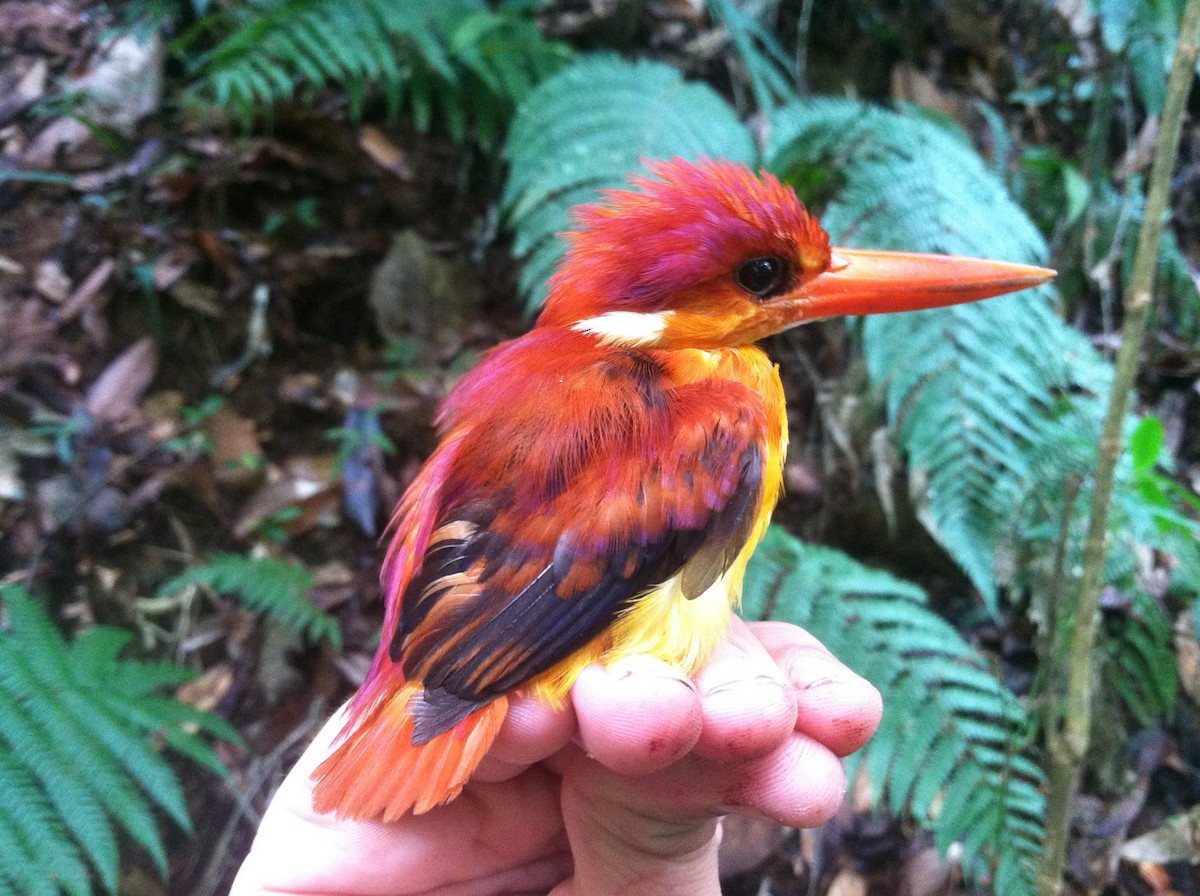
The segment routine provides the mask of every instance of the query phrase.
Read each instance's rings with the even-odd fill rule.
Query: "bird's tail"
[[[453,727],[420,744],[413,744],[413,719],[408,705],[422,693],[419,684],[398,681],[395,687],[380,688],[384,695],[370,704],[351,710],[351,719],[334,752],[314,771],[313,809],[351,819],[393,821],[407,813],[420,814],[457,796],[492,744],[507,713],[507,699],[503,696],[471,713]],[[399,668],[393,665],[388,671],[399,677]]]

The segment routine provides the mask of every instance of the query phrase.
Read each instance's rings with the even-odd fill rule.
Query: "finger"
[[[589,755],[611,770],[624,775],[642,775],[667,766],[688,752],[699,738],[703,719],[700,701],[694,685],[666,663],[647,656],[631,656],[618,661],[606,669],[593,664],[580,672],[571,690],[582,745]]]
[[[839,756],[848,755],[864,746],[877,727],[882,714],[882,699],[875,688],[840,662],[813,636],[790,624],[777,622],[749,623],[750,630],[772,657],[795,690],[798,706],[795,727]]]
[[[577,728],[574,711],[569,703],[556,709],[528,696],[510,698],[506,718],[495,741],[473,776],[474,781],[499,781],[509,779],[531,765],[541,761],[562,749],[576,734]]]
[[[742,620],[734,617],[726,639],[719,645],[710,661],[696,676],[695,682],[700,694],[703,713],[703,727],[695,749],[697,754],[715,760],[737,761],[764,756],[785,742],[794,729],[797,715],[797,702],[794,690],[774,660]]]
[[[664,839],[672,830],[687,833],[698,823],[733,812],[769,818],[790,826],[817,826],[835,814],[844,796],[845,781],[840,759],[825,747],[795,731],[770,754],[755,760],[736,762],[702,759],[694,752],[665,769],[636,777],[622,777],[587,757],[578,748],[569,747],[555,758],[563,780],[563,793],[582,793],[595,811],[608,814],[628,813],[644,826],[652,826]],[[639,835],[636,840],[654,839]]]
[[[574,877],[553,890],[551,896],[578,896],[582,893],[643,894],[685,893],[691,896],[721,896],[717,863],[718,825],[715,817],[705,814],[678,815],[660,800],[647,797],[639,788],[639,780],[618,776],[569,746],[564,754],[578,754],[566,763],[582,774],[567,773],[563,781],[561,805],[574,861]]]
[[[840,760],[827,748],[802,734],[796,732],[780,748],[763,758],[721,770],[727,779],[718,784],[720,801],[724,810],[770,818],[782,824],[797,828],[818,826],[832,818],[840,806],[845,795],[845,777]]]

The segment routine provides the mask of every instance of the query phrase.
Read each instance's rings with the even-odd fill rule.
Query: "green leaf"
[[[1157,463],[1163,446],[1164,434],[1162,423],[1157,417],[1147,416],[1138,422],[1129,438],[1130,454],[1133,466],[1133,475],[1137,477],[1151,472]]]
[[[714,22],[725,26],[734,49],[743,67],[758,109],[766,110],[794,98],[796,91],[791,73],[794,63],[780,45],[773,31],[733,0],[708,0],[707,5]]]
[[[251,3],[228,4],[204,16],[175,46],[181,52],[202,34],[216,35],[216,45],[205,54],[188,56],[194,77],[190,96],[232,106],[245,123],[299,92],[340,87],[347,97],[351,118],[359,119],[373,89],[381,91],[390,116],[407,106],[419,131],[431,125],[437,106],[450,133],[461,141],[471,125],[479,126],[479,134],[494,140],[498,117],[506,118],[533,85],[559,68],[572,55],[568,45],[542,37],[530,9],[504,8],[493,12],[480,0],[368,0],[350,5],[339,0],[257,0]]]
[[[1128,41],[1129,30],[1136,4],[1125,0],[1093,0],[1092,5],[1098,15],[1101,35],[1106,49],[1112,53],[1118,53],[1125,49]]]
[[[1075,165],[1064,165],[1062,169],[1063,187],[1067,203],[1063,216],[1064,225],[1070,225],[1080,220],[1091,198],[1091,187]]]
[[[174,593],[191,584],[204,584],[219,592],[231,594],[249,609],[265,612],[314,641],[326,636],[335,649],[341,645],[341,632],[337,620],[319,610],[304,596],[316,580],[313,575],[298,565],[276,558],[249,558],[231,554],[219,553],[210,557],[207,563],[192,567],[164,583],[159,590],[160,596]]]
[[[994,613],[999,599],[995,558],[1042,477],[1028,450],[1049,438],[1047,424],[1060,413],[1052,397],[1079,388],[1097,392],[1105,389],[1110,372],[1088,343],[1054,313],[1049,290],[1042,288],[988,301],[910,314],[869,316],[862,325],[863,347],[870,378],[883,387],[893,434],[908,458],[910,494],[922,523],[963,569]],[[821,220],[834,241],[863,246],[947,253],[1042,264],[1047,250],[1041,235],[955,126],[940,118],[887,111],[850,100],[826,99],[787,106],[771,118],[768,167],[794,184],[812,183],[811,170],[836,170],[836,180],[825,182]],[[1084,436],[1099,426],[1090,406],[1078,429]]]
[[[5,795],[5,812],[0,814],[0,887],[23,896],[34,894],[81,896],[92,893],[92,872],[108,893],[117,892],[118,833],[143,846],[165,875],[167,858],[154,807],[164,810],[185,831],[191,827],[176,773],[155,745],[155,735],[162,735],[168,745],[212,768],[224,770],[212,749],[170,710],[179,709],[202,730],[230,730],[227,724],[168,698],[149,695],[156,687],[190,678],[190,673],[168,664],[137,664],[118,658],[129,633],[96,625],[67,645],[38,603],[19,586],[0,587],[0,598],[9,626],[0,636],[0,777]]]

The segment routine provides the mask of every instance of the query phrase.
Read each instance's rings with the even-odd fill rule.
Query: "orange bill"
[[[831,268],[800,287],[799,293],[806,301],[805,320],[843,315],[860,315],[897,312],[939,307],[974,301],[1040,285],[1055,277],[1056,271],[1031,265],[955,256],[875,250],[863,250],[835,247],[832,251]]]

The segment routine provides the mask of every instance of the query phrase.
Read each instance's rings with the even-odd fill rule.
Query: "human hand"
[[[797,827],[820,825],[836,811],[845,789],[839,758],[863,746],[882,713],[877,691],[838,662],[809,634],[784,623],[744,623],[735,619],[725,642],[692,682],[652,657],[631,657],[606,668],[585,668],[571,690],[571,705],[556,713],[530,699],[513,699],[501,733],[471,783],[448,805],[389,824],[340,820],[312,812],[310,773],[328,753],[344,719],[340,712],[324,727],[275,795],[233,888],[233,895],[310,894],[481,896],[516,893],[591,896],[595,894],[719,894],[716,859],[720,816],[730,812],[763,816]]]

